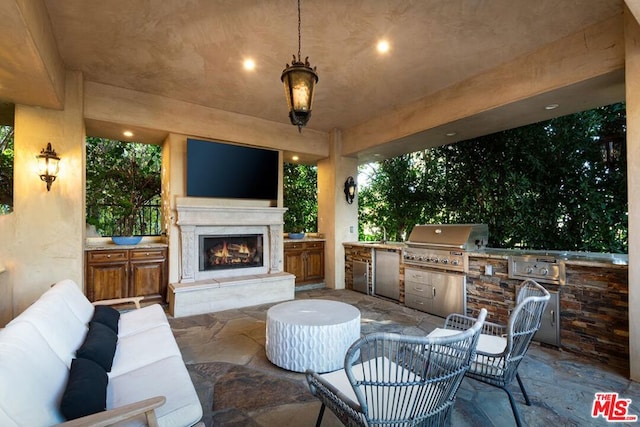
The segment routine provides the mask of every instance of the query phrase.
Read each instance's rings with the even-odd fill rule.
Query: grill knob
[[[442,259],[440,262],[443,264],[448,264],[448,259],[444,258],[446,259]]]
[[[434,263],[438,263],[439,261],[437,257],[433,257],[429,260]]]
[[[451,262],[451,264],[455,266],[459,265],[459,260],[457,259],[453,259]]]
[[[540,269],[539,273],[544,276],[546,276],[549,272],[550,271],[546,268],[544,267]]]
[[[527,274],[532,274],[534,271],[533,267],[529,266],[530,267],[527,267],[525,271],[526,271]]]

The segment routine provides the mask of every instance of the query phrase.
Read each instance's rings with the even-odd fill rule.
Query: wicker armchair
[[[311,392],[322,401],[316,425],[320,426],[326,406],[332,411],[345,426],[420,426],[443,425],[451,411],[460,384],[473,358],[479,335],[486,316],[486,310],[482,309],[478,318],[467,330],[451,336],[432,338],[421,336],[410,336],[388,333],[373,333],[360,338],[347,350],[344,369],[320,375],[308,369],[306,376]]]
[[[510,316],[508,325],[504,326],[489,322],[485,322],[477,347],[475,359],[465,376],[500,388],[507,393],[517,426],[522,426],[519,412],[514,397],[506,387],[516,378],[522,392],[527,405],[532,405],[517,370],[528,349],[534,335],[539,328],[542,316],[550,296],[546,289],[533,280],[527,280],[522,283],[516,299],[516,306]],[[436,329],[428,336],[445,336],[458,330],[463,330],[473,323],[475,319],[457,314],[450,314],[445,321],[445,329]]]

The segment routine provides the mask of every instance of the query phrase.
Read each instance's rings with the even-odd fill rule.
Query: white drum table
[[[320,373],[333,371],[344,368],[344,358],[347,350],[360,336],[360,313],[358,309],[348,304],[336,301],[316,299],[288,301],[271,307],[267,312],[266,335],[266,355],[271,362],[278,366],[291,371],[300,372],[310,369]]]

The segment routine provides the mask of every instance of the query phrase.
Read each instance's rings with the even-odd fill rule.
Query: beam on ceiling
[[[411,137],[422,132],[440,127],[495,110],[503,110],[511,104],[558,90],[585,81],[614,73],[624,69],[624,37],[621,15],[606,20],[548,45],[536,51],[493,69],[375,119],[343,131],[343,156],[354,156],[364,152],[376,150],[391,142]],[[484,127],[481,134],[474,135],[470,133],[470,138],[501,130],[497,125],[495,130]],[[532,112],[529,123],[538,121],[539,114]],[[404,152],[415,151],[417,146],[413,145]],[[425,140],[422,147],[427,148],[430,142]]]

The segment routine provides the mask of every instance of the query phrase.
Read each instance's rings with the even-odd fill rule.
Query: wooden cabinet
[[[296,275],[295,284],[298,285],[322,282],[324,279],[324,241],[310,241],[308,242],[285,242],[284,247],[284,271]]]
[[[90,301],[135,296],[145,296],[145,300],[157,300],[161,302],[165,302],[168,282],[167,251],[165,247],[151,248],[103,250],[90,250],[86,252],[86,284],[87,296]]]

